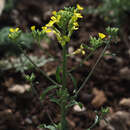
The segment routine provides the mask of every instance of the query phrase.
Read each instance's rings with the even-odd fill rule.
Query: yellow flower
[[[74,16],[78,18],[83,18],[83,16],[79,13],[74,13]]]
[[[51,32],[52,30],[47,28],[46,26],[43,26],[42,29],[44,31],[47,33]]]
[[[12,33],[20,31],[19,30],[19,28],[13,29],[15,28],[10,28],[10,30],[8,30]]]
[[[81,51],[82,55],[85,55],[86,52],[83,50],[82,49],[82,53]]]
[[[18,32],[19,30],[19,28],[17,28],[16,27],[15,32]]]
[[[84,48],[82,44],[81,44],[79,49],[78,49],[71,54],[73,55],[80,54],[85,55],[86,51],[85,53]]]
[[[75,27],[74,25],[73,30],[78,30],[78,27]]]
[[[55,22],[51,20],[50,20],[48,24],[46,24],[46,27],[52,27]]]
[[[78,11],[79,10],[83,10],[85,8],[81,7],[78,3],[77,6]]]
[[[44,26],[43,25],[42,30],[46,30],[47,28],[48,27]]]
[[[46,23],[46,27],[52,27],[54,23],[58,23],[61,17],[59,14],[57,17],[53,16],[52,15],[51,19],[47,25]]]
[[[35,30],[35,26],[31,26],[31,30],[34,31]]]
[[[15,32],[15,29],[11,28],[10,29],[9,31],[12,33]]]
[[[53,30],[50,29],[45,30],[46,33],[49,33]]]
[[[99,37],[102,39],[103,39],[107,36],[106,35],[102,33],[98,33]]]
[[[52,14],[55,15],[56,15],[56,11],[53,11]]]
[[[55,16],[53,16],[50,18],[54,21],[56,21],[57,20]]]
[[[74,22],[73,25],[75,26],[79,26],[78,22]]]

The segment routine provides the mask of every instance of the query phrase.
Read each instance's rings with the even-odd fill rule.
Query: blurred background
[[[119,35],[117,44],[113,42],[106,52],[110,55],[104,56],[90,79],[82,91],[81,91],[77,100],[83,103],[84,109],[80,109],[74,106],[68,114],[67,119],[71,130],[84,130],[91,126],[91,125],[95,120],[96,115],[95,110],[99,111],[99,115],[101,107],[109,107],[110,112],[105,118],[110,123],[105,123],[102,119],[92,130],[130,130],[130,25],[130,0],[56,0],[0,0],[0,130],[43,130],[40,128],[36,128],[42,123],[51,124],[50,117],[56,124],[60,119],[59,109],[56,104],[50,102],[48,97],[48,95],[44,101],[40,101],[39,98],[40,94],[51,84],[48,80],[35,70],[33,65],[27,60],[16,45],[8,39],[9,28],[14,27],[12,28],[18,27],[23,31],[19,41],[19,42],[23,41],[21,45],[31,59],[42,69],[50,76],[54,79],[57,66],[61,60],[61,50],[58,45],[58,43],[53,33],[44,36],[44,38],[41,42],[41,48],[39,48],[37,43],[32,38],[30,27],[35,25],[38,30],[47,23],[52,15],[52,11],[56,10],[57,11],[65,7],[76,6],[77,3],[84,7],[82,13],[84,18],[79,22],[80,26],[79,30],[74,33],[69,44],[68,50],[70,53],[79,47],[81,43],[89,44],[89,36],[98,36],[98,32],[104,33],[106,27],[119,27]],[[83,63],[83,65],[72,72],[76,79],[78,86],[81,84],[92,68],[103,48],[99,48],[89,59]],[[79,64],[84,57],[85,56],[78,56],[70,57],[68,60],[68,69],[69,69]],[[31,85],[25,80],[25,74],[29,74],[34,73],[36,77],[33,84],[36,90],[36,94],[31,91]],[[71,94],[73,90],[72,81],[68,78],[68,88]]]

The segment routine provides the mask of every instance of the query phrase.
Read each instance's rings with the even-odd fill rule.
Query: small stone
[[[123,64],[123,59],[120,57],[116,57],[116,60],[118,64]]]
[[[33,123],[31,119],[30,118],[26,118],[25,121],[25,123],[30,124],[32,124]]]
[[[9,88],[8,89],[9,92],[15,93],[22,94],[28,91],[29,89],[30,91],[31,86],[27,84],[22,85],[16,84],[13,85]]]
[[[71,53],[75,50],[74,49],[71,45],[68,49],[68,53],[71,54],[73,54]]]
[[[82,112],[86,110],[87,109],[83,106],[81,109],[80,106],[76,104],[76,106],[75,104],[73,108],[75,112]]]
[[[0,0],[0,15],[1,15],[5,5],[5,0]]]
[[[127,67],[122,67],[124,68],[120,69],[120,77],[123,79],[130,80],[130,69]]]
[[[130,109],[130,98],[123,98],[119,103],[119,105],[129,107]]]
[[[38,124],[39,122],[39,121],[36,115],[32,116],[32,119],[33,123]]]

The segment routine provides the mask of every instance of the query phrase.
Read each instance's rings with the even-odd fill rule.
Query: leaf
[[[66,107],[66,108],[71,107],[74,105],[79,105],[79,106],[82,110],[83,106],[83,104],[74,100],[72,100]]]
[[[22,54],[20,55],[21,59],[18,57],[13,58],[13,59],[10,63],[10,57],[6,59],[1,59],[0,62],[0,67],[2,71],[13,69],[15,69],[17,73],[18,72],[22,70],[26,70],[33,69],[34,67],[26,57]],[[30,54],[29,58],[39,67],[44,66],[45,64],[54,60],[55,59],[51,58],[46,59],[45,56],[41,56],[40,58],[36,56],[31,56]]]
[[[56,128],[52,125],[44,125],[44,128],[48,128],[50,130],[56,130]]]
[[[48,92],[52,90],[53,89],[57,88],[59,86],[53,85],[51,86],[50,86],[44,90],[44,91],[40,97],[41,100],[43,100]]]
[[[81,102],[77,102],[77,103],[81,109],[83,108],[83,104]]]
[[[77,81],[76,80],[70,72],[69,75],[73,83],[75,89],[77,89]]]
[[[99,121],[99,117],[100,116],[96,115],[94,124],[97,124]]]
[[[55,98],[51,98],[53,99],[50,99],[50,101],[55,103],[59,105],[60,105],[59,101],[60,103],[60,99]]]
[[[51,125],[42,124],[37,127],[39,128],[46,128],[50,130],[56,130],[55,126]]]
[[[61,70],[62,69],[58,66],[56,70],[56,79],[60,84],[62,82],[60,74]]]

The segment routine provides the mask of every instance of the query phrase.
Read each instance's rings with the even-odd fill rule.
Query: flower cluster
[[[37,41],[38,41],[39,44],[40,42],[43,38],[45,35],[45,31],[40,31],[38,28],[37,30],[35,26],[31,26],[32,34],[33,38]],[[47,31],[46,30],[46,32],[47,32]]]
[[[14,30],[14,28],[10,28],[8,36],[11,40],[15,40],[20,37],[21,33],[20,29],[19,28],[15,28]]]
[[[33,38],[34,36],[36,39],[37,35],[38,35],[38,36],[43,34],[44,33],[48,33],[53,32],[56,36],[57,39],[59,43],[63,46],[68,42],[70,41],[70,38],[74,30],[77,30],[79,26],[78,22],[77,22],[79,18],[83,18],[83,17],[80,12],[82,9],[83,11],[83,7],[81,7],[78,3],[76,8],[72,7],[65,8],[62,10],[57,11],[59,12],[54,11],[52,12],[53,16],[50,19],[49,23],[48,23],[44,26],[42,27],[42,31],[40,32],[39,30],[35,30],[35,26],[32,26],[31,29],[33,34]]]

